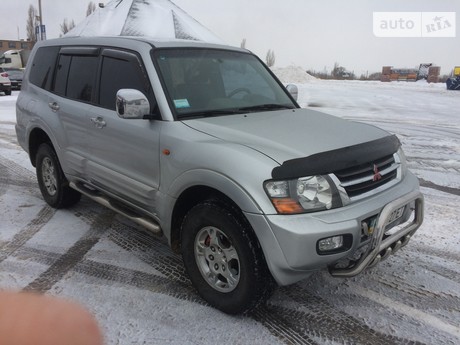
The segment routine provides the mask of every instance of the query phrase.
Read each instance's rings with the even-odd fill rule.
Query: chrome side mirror
[[[125,119],[144,119],[146,115],[150,115],[150,104],[146,96],[141,92],[137,90],[133,89],[122,89],[117,92],[116,99],[116,110],[119,117]]]
[[[298,99],[298,87],[296,85],[292,84],[288,84],[286,87],[287,90],[291,95],[294,99],[296,102]]]

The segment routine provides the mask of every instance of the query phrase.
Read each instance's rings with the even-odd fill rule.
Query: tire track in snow
[[[202,305],[208,305],[197,293],[191,284],[184,284],[162,276],[144,272],[138,270],[121,267],[114,265],[98,262],[91,259],[87,259],[83,258],[72,267],[68,272],[75,272],[102,280],[102,284],[107,284],[107,282],[127,285],[138,288],[192,302]],[[24,247],[17,251],[14,255],[17,259],[24,260],[30,260],[44,265],[53,266],[60,260],[61,254],[49,252],[48,251],[30,247]]]
[[[0,161],[0,165],[4,166],[11,174],[17,178],[18,178],[31,181],[36,181],[36,176],[34,172],[23,167],[17,163],[7,158],[2,156]]]
[[[341,311],[328,303],[320,296],[305,289],[298,284],[280,288],[281,292],[295,303],[297,310],[287,309],[277,306],[278,313],[282,313],[284,309],[284,314],[289,315],[290,327],[303,331],[308,336],[314,339],[320,339],[338,343],[353,344],[371,344],[376,345],[399,344],[424,344],[419,342],[406,339],[383,333],[373,329],[361,321],[346,313]]]
[[[155,269],[166,277],[182,283],[191,284],[186,274],[181,257],[173,252],[165,242],[160,238],[138,229],[118,222],[112,226],[112,231],[108,234],[108,238],[117,245],[131,253],[135,256]]]
[[[403,300],[405,304],[409,303],[413,307],[420,309],[445,310],[452,310],[460,313],[460,306],[458,303],[458,297],[440,292],[432,292],[420,286],[415,286],[407,282],[405,278],[394,275],[386,276],[383,274],[376,277],[374,286],[371,284],[367,284],[365,288],[369,289],[373,287],[375,291],[379,291],[379,295],[384,295],[389,298]],[[395,293],[400,296],[403,295],[403,298],[394,298],[393,293]],[[381,287],[384,286],[388,288],[383,293]]]
[[[430,181],[427,181],[421,178],[419,178],[420,184],[420,186],[433,189],[440,191],[458,196],[460,196],[460,189],[451,187],[443,186],[436,184]]]
[[[4,195],[8,189],[10,177],[10,175],[7,167],[0,162],[0,196]]]
[[[54,263],[38,277],[22,290],[26,291],[45,292],[49,290],[67,274],[86,254],[90,250],[94,247],[104,233],[110,226],[114,213],[108,211],[99,214],[89,231],[71,247]]]
[[[36,178],[33,172],[21,166],[15,162],[9,159],[2,156],[0,160],[0,195],[2,195],[2,186],[11,186],[24,187],[35,196],[41,196]]]
[[[359,294],[364,297],[372,300],[384,306],[395,310],[400,313],[408,316],[423,323],[446,333],[452,336],[460,339],[460,327],[453,325],[442,320],[432,315],[407,305],[407,304],[396,301],[372,290],[366,289],[359,287],[354,288],[355,293]]]
[[[305,327],[296,327],[293,322],[296,312],[285,308],[273,306],[262,306],[248,314],[254,319],[268,329],[270,333],[282,341],[286,344],[294,345],[295,344],[316,345],[318,343],[311,339],[305,331]]]
[[[14,235],[13,239],[0,247],[0,263],[6,259],[17,250],[21,247],[45,226],[51,219],[57,211],[48,206],[44,206],[39,212],[35,218],[24,228]]]

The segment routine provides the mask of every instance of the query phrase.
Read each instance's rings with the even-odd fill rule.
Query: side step
[[[130,209],[126,206],[109,198],[109,197],[97,191],[87,187],[81,183],[70,182],[69,186],[74,189],[98,203],[118,213],[153,232],[154,234],[159,235],[163,234],[161,229],[159,225],[152,219],[141,215]]]

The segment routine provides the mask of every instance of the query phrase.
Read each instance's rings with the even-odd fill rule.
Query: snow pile
[[[99,8],[88,17],[81,23],[65,35],[65,37],[84,36],[146,36],[164,39],[182,39],[200,41],[204,41],[212,43],[223,43],[220,39],[177,6],[168,0],[110,0],[103,8]]]
[[[316,78],[307,73],[306,70],[299,66],[291,66],[286,67],[282,68],[276,68],[272,69],[275,75],[284,83],[307,83],[316,80]]]

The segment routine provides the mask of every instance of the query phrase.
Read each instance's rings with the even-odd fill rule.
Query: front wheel
[[[68,182],[62,170],[57,156],[54,150],[50,145],[45,143],[38,148],[36,159],[36,170],[38,182],[42,195],[46,202],[51,206],[55,208],[66,208],[72,206],[80,200],[81,194],[69,187]]]
[[[260,246],[251,228],[233,208],[217,201],[207,201],[192,208],[188,213],[182,225],[182,244],[181,249],[185,267],[192,282],[202,297],[213,306],[229,314],[241,313],[252,309],[269,298],[275,285],[269,272]]]

